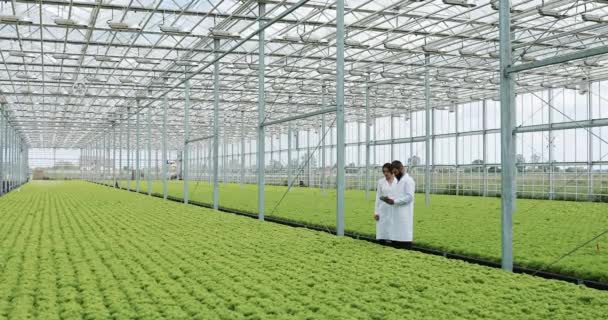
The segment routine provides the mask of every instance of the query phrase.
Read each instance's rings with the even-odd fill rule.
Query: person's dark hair
[[[383,173],[385,168],[386,169],[390,172],[392,173],[393,165],[390,163],[385,163],[382,168]]]
[[[397,160],[394,160],[391,165],[392,165],[392,167],[397,169],[400,170],[404,167],[401,161]]]

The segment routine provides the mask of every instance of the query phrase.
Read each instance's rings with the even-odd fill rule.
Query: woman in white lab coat
[[[393,173],[391,163],[387,163],[382,167],[383,175],[385,176],[378,181],[376,193],[374,218],[376,221],[376,240],[391,240],[391,233],[393,222],[393,216],[394,206],[385,202],[384,199],[393,199],[397,196],[396,192],[398,182]]]

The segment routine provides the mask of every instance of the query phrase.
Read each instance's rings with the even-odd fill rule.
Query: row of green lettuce
[[[0,199],[0,281],[0,319],[382,319],[495,319],[508,317],[515,319],[601,319],[608,313],[608,293],[566,283],[510,273],[435,256],[383,247],[347,238],[339,238],[323,233],[277,225],[116,190],[83,182],[45,183],[29,183],[20,190]]]
[[[608,281],[608,235],[599,238],[558,261],[564,255],[583,243],[606,230],[608,223],[608,205],[599,203],[553,201],[521,199],[517,201],[513,230],[514,257],[516,265],[566,274],[590,280]],[[425,206],[423,195],[416,195],[414,241],[421,246],[496,261],[500,260],[501,243],[500,236],[500,198],[432,195],[430,206]],[[265,194],[266,215],[334,229],[336,206],[334,190],[323,191],[315,188],[292,188],[286,196],[287,187],[267,186]],[[366,200],[364,192],[357,190],[347,190],[345,197],[345,223],[347,231],[373,236],[375,232],[375,223],[372,218],[374,193],[370,193],[370,200]],[[220,206],[249,212],[257,213],[257,189],[256,185],[221,184],[220,189]],[[212,185],[207,182],[191,182],[189,188],[189,199],[208,204],[212,203]],[[171,181],[168,185],[168,194],[174,197],[183,198],[183,185],[181,181]],[[162,182],[152,181],[153,193],[162,193]],[[147,192],[147,183],[143,180],[140,184],[140,191]],[[136,189],[136,184],[132,180],[130,189]],[[127,182],[120,182],[120,186],[127,188]]]

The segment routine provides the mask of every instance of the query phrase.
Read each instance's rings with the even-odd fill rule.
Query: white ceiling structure
[[[192,137],[211,134],[213,92],[212,67],[201,70],[214,56],[212,31],[229,31],[230,37],[221,39],[220,54],[231,49],[245,36],[257,30],[257,0],[73,0],[13,0],[0,2],[0,97],[10,118],[30,147],[83,147],[114,125],[124,125],[126,116],[152,108],[153,120],[159,126],[164,94],[169,102],[169,131],[175,142],[183,140],[184,74],[190,75],[191,96],[190,127]],[[498,93],[498,13],[491,0],[382,0],[346,0],[346,80],[346,121],[363,121],[366,76],[371,86],[372,106],[376,111],[398,114],[424,107],[425,54],[430,56],[429,72],[433,107],[496,97]],[[335,91],[335,1],[311,0],[266,30],[266,68],[267,111],[270,119],[279,119],[291,114],[312,112],[321,108],[321,86],[327,84],[329,104]],[[512,28],[515,64],[543,59],[604,45],[608,39],[608,0],[513,0]],[[240,132],[241,120],[251,133],[257,124],[257,86],[258,38],[254,37],[222,58],[220,66],[220,114],[223,133],[229,137]],[[607,79],[606,56],[600,56],[520,73],[516,77],[517,92],[535,91],[550,87],[576,86],[585,81]],[[277,16],[297,1],[264,0],[268,20]],[[299,123],[304,126],[319,126],[312,120]]]

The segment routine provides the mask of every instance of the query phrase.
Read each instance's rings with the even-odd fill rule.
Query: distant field
[[[587,172],[570,172],[560,171],[554,173],[553,199],[562,200],[604,202],[608,203],[608,172],[603,173],[595,172],[591,175],[593,189],[589,190]],[[441,194],[479,196],[483,195],[483,173],[477,172],[459,172],[458,179],[455,171],[437,171],[432,174],[432,193]],[[518,197],[532,199],[550,199],[550,189],[549,174],[541,172],[518,173],[517,182]],[[365,190],[365,181],[363,171],[358,174],[349,172],[346,176],[346,189]],[[492,172],[487,174],[487,196],[500,196],[500,172]],[[294,174],[295,185],[303,184],[318,187],[322,186],[320,173],[313,171],[309,181],[306,173]],[[287,186],[287,176],[285,172],[280,173],[267,173],[265,182],[269,185]],[[237,183],[241,180],[239,171],[226,172],[226,179],[220,174],[220,182]],[[415,170],[414,175],[418,192],[424,192],[424,170]],[[210,180],[206,172],[191,172],[191,180]],[[370,188],[375,188],[375,181],[380,178],[379,170],[371,170]],[[326,186],[331,187],[335,186],[335,172],[325,176]],[[257,177],[248,172],[245,176],[245,183],[253,184],[257,183]],[[153,179],[158,180],[154,173]]]

